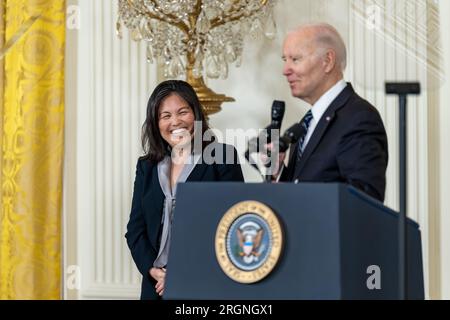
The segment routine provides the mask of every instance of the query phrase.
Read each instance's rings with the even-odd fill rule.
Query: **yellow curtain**
[[[4,31],[1,35],[0,50],[4,54],[0,62],[2,82],[0,80],[0,136],[1,146],[0,161],[1,209],[0,218],[0,299],[59,299],[61,295],[61,216],[64,125],[64,59],[65,37],[65,0],[1,0],[4,16],[0,21],[4,26]]]

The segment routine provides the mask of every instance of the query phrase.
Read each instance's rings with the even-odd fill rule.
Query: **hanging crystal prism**
[[[122,25],[119,19],[118,19],[116,23],[116,34],[119,39],[122,39],[123,37],[122,29]]]
[[[271,40],[273,40],[276,36],[276,25],[272,12],[266,20],[265,23],[264,33],[267,38]]]
[[[259,39],[260,36],[262,32],[263,31],[261,22],[259,18],[258,17],[254,19],[254,20],[249,31],[251,38],[256,40]]]
[[[146,50],[146,54],[147,62],[152,63],[153,63],[153,54],[152,49],[150,44],[148,44]]]
[[[206,69],[206,75],[210,78],[215,79],[219,78],[220,74],[220,71],[218,63],[215,56],[209,54],[208,53],[205,59]]]
[[[133,29],[131,33],[131,37],[133,41],[137,41],[137,42],[141,40],[142,40],[142,36],[138,28],[134,28],[136,29]]]
[[[198,35],[199,34],[207,34],[211,27],[209,19],[207,17],[205,12],[203,10],[197,21],[197,26],[196,26]]]

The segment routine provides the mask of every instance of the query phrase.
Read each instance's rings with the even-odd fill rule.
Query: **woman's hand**
[[[162,296],[164,292],[165,277],[166,273],[166,269],[164,268],[158,268],[152,267],[149,272],[150,276],[157,281],[156,286],[155,284],[156,293]]]

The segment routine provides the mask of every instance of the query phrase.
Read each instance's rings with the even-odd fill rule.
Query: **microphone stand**
[[[399,98],[399,149],[399,174],[400,196],[400,210],[398,230],[399,259],[398,263],[399,269],[399,300],[408,300],[408,257],[407,226],[407,216],[406,212],[407,206],[407,107],[407,94],[420,94],[420,83],[386,83],[385,86],[386,94],[396,94]]]
[[[245,153],[245,157],[247,161],[254,169],[258,171],[264,181],[266,182],[267,176],[261,172],[260,168],[254,163],[255,162],[250,161],[250,156],[249,151],[248,149]]]
[[[265,142],[270,143],[272,139],[271,135],[271,131],[275,129],[276,130],[280,130],[282,120],[284,116],[285,110],[285,101],[274,100],[272,104],[271,113],[271,124],[264,129],[264,136],[259,134],[255,144],[257,144],[256,151],[260,153],[260,139],[266,138]],[[272,183],[272,175],[267,175],[267,172],[262,172],[260,168],[254,163],[250,159],[250,149],[249,147],[245,153],[245,157],[252,167],[256,169],[259,172],[265,183]],[[271,166],[269,161],[269,165],[265,164],[265,167],[268,168]],[[270,157],[270,150],[268,150],[268,160]]]
[[[271,162],[269,161],[265,164],[266,169],[264,182],[267,183],[272,183],[272,174],[268,174],[267,171],[267,169],[271,167]],[[271,150],[267,150],[267,156],[268,160],[270,160],[271,156]]]
[[[288,129],[281,138],[277,136],[276,138],[272,137],[270,141],[279,141],[275,144],[274,149],[275,153],[272,152],[272,150],[267,150],[267,160],[271,160],[264,164],[267,169],[272,167],[271,161],[274,157],[277,162],[279,158],[279,152],[284,152],[288,149],[290,145],[295,143],[298,141],[303,129],[300,123],[296,123]],[[259,167],[249,161],[249,157],[250,149],[247,149],[245,156],[247,160],[251,163],[251,165],[259,171],[262,175],[265,183],[272,183],[272,174],[267,174],[267,170],[264,174],[260,171]],[[275,157],[272,156],[275,155]]]

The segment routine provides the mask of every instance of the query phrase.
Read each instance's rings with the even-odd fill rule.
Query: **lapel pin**
[[[326,117],[326,121],[328,122],[331,121],[331,117]]]

